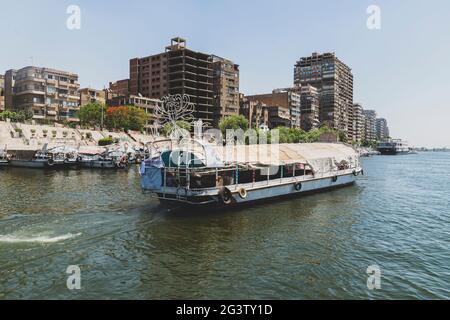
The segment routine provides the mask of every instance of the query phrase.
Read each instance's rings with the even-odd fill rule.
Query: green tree
[[[0,120],[5,121],[7,120],[5,119],[9,119],[14,122],[17,120],[17,113],[12,111],[6,110],[7,111],[0,112]]]
[[[147,123],[148,119],[148,115],[146,113],[143,109],[132,106],[130,107],[129,108],[129,115],[128,113],[129,119],[129,126],[126,130],[131,130],[142,131]]]
[[[77,115],[80,120],[80,124],[85,127],[89,127],[100,126],[102,121],[102,109],[105,116],[106,112],[106,108],[105,105],[98,103],[90,103],[81,107],[77,114]]]
[[[282,126],[277,128],[279,133],[279,143],[310,143],[319,141],[320,137],[325,133],[331,133],[336,134],[340,141],[345,142],[347,141],[346,136],[344,132],[329,128],[329,127],[325,126],[319,127],[321,128],[316,128],[307,132],[301,129],[295,128],[290,128]]]
[[[239,115],[239,116],[234,115],[232,116],[228,116],[223,118],[219,123],[219,128],[222,132],[222,134],[226,135],[226,130],[231,129],[236,130],[238,129],[247,130],[249,125],[248,121],[243,115]]]

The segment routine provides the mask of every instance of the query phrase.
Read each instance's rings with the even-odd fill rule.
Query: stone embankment
[[[78,147],[97,146],[100,139],[112,137],[121,143],[126,143],[131,146],[142,145],[152,140],[152,136],[142,134],[138,132],[113,132],[105,130],[96,130],[76,129],[59,126],[40,125],[6,122],[0,121],[0,149],[5,149],[13,151],[28,150],[41,150],[46,143],[48,148],[63,145]]]

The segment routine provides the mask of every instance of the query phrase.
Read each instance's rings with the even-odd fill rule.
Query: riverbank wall
[[[98,146],[99,140],[105,138],[112,138],[122,143],[126,143],[131,146],[141,146],[152,140],[155,137],[138,132],[117,132],[101,130],[75,129],[61,126],[41,125],[19,123],[15,123],[7,121],[0,121],[0,149],[6,149],[12,151],[41,150],[46,144],[48,148],[64,145],[78,147]]]

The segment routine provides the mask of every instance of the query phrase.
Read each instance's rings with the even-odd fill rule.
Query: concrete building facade
[[[308,131],[319,127],[320,123],[320,107],[319,102],[320,100],[318,90],[314,87],[310,85],[305,85],[300,88],[301,104],[301,129]]]
[[[269,114],[267,105],[259,101],[255,100],[250,100],[246,98],[243,94],[240,94],[240,114],[244,116],[248,120],[249,124],[249,128],[255,129],[260,128],[268,128],[269,124]]]
[[[238,115],[240,106],[239,99],[239,66],[230,60],[211,55],[213,74],[213,89],[214,97],[213,102],[214,106],[213,123],[214,127],[218,127],[220,120],[227,116]]]
[[[109,84],[109,88],[108,92],[109,92],[114,95],[119,96],[126,96],[130,94],[130,80],[128,79],[122,79],[124,80],[119,80],[114,82],[110,82]]]
[[[351,122],[353,134],[351,141],[358,143],[361,143],[364,139],[365,141],[365,118],[363,114],[363,109],[361,104],[358,103],[354,103],[351,110],[351,118],[352,122]]]
[[[376,136],[379,141],[384,141],[388,139],[389,137],[389,130],[387,122],[387,120],[383,118],[377,118],[376,121]]]
[[[224,59],[214,55],[191,50],[187,48],[185,39],[177,37],[170,40],[171,44],[161,53],[142,58],[135,58],[130,60],[130,69],[129,92],[133,95],[141,95],[149,98],[160,99],[167,95],[183,94],[188,95],[195,108],[195,118],[202,119],[204,123],[211,126],[218,123],[221,117],[239,113],[239,67],[230,60]]]
[[[142,95],[146,97],[158,99],[168,94],[184,94],[189,96],[190,102],[194,104],[195,108],[195,112],[194,116],[198,119],[202,119],[204,123],[213,124],[213,73],[211,55],[191,50],[186,47],[186,40],[178,37],[171,39],[171,45],[166,48],[166,52],[143,58],[130,59],[130,93],[133,95]]]
[[[0,112],[5,110],[5,105],[4,88],[5,88],[4,77],[3,75],[0,75]]]
[[[253,101],[258,101],[264,103],[269,109],[269,123],[271,128],[275,127],[279,125],[295,128],[300,128],[301,120],[300,110],[301,106],[301,95],[286,88],[284,89],[275,89],[272,93],[246,96],[247,99]]]
[[[377,115],[375,110],[363,110],[364,120],[364,140],[367,141],[373,141],[377,139],[376,134],[376,119]]]
[[[34,120],[39,121],[43,120],[56,121],[72,121],[77,122],[76,112],[79,108],[79,102],[80,98],[78,92],[79,87],[77,74],[54,69],[30,66],[17,70],[8,70],[5,75],[5,93],[6,103],[15,111],[24,111],[31,112]]]
[[[158,128],[158,124],[156,114],[156,108],[161,105],[162,101],[158,99],[154,99],[140,96],[130,95],[125,96],[115,96],[107,101],[107,106],[111,107],[126,106],[134,106],[144,110],[148,117],[147,123],[145,126],[145,130],[149,133],[154,133]]]
[[[300,86],[311,85],[317,88],[319,93],[320,115],[320,122],[332,128],[344,131],[348,136],[352,137],[353,133],[351,129],[349,131],[349,121],[348,112],[353,104],[353,75],[349,67],[336,57],[335,53],[326,53],[322,54],[314,53],[308,57],[303,57],[296,63],[294,71],[294,84]]]
[[[83,106],[90,103],[96,103],[105,104],[106,102],[106,93],[104,90],[100,90],[88,88],[83,88],[78,90],[78,92],[80,99],[80,106]]]

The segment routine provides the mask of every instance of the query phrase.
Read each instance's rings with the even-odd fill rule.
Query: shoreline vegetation
[[[27,111],[23,111],[15,112],[7,110],[0,113],[0,121],[9,121],[13,123],[20,123],[51,126],[57,124],[69,128],[95,130],[98,128],[105,129],[112,131],[118,131],[126,133],[131,130],[144,133],[149,117],[142,109],[132,106],[107,107],[106,105],[98,103],[90,103],[81,107],[76,116],[80,122],[72,122],[64,121],[58,122],[32,123],[32,115]],[[378,141],[364,141],[360,143],[352,142],[348,142],[345,132],[324,126],[307,131],[297,128],[292,128],[281,126],[274,128],[278,130],[278,139],[279,143],[306,143],[319,142],[324,135],[329,135],[334,136],[335,141],[352,144],[356,147],[363,147],[375,149]],[[271,131],[263,130],[259,128],[249,128],[249,122],[244,116],[240,115],[224,117],[219,123],[218,128],[222,133],[224,138],[228,129],[236,130],[241,129],[245,131],[249,129],[254,129],[258,138],[264,133],[266,135],[268,144],[272,141]],[[167,137],[173,132],[174,128],[172,123],[167,123],[159,129],[159,134]],[[185,121],[177,121],[176,123],[179,128],[192,132],[193,126],[189,123]],[[99,144],[109,144],[114,142],[103,140]],[[16,132],[16,135],[21,136],[21,132]],[[250,143],[247,138],[246,144]]]

